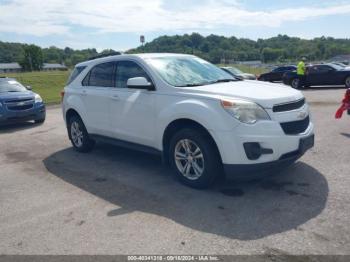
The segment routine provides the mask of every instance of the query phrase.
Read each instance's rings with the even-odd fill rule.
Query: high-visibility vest
[[[305,75],[305,64],[302,60],[301,63],[300,61],[297,67],[297,74],[300,75]]]

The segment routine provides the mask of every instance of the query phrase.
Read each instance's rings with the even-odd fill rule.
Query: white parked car
[[[67,127],[69,137],[75,149],[81,152],[86,152],[92,149],[96,141],[101,140],[144,151],[160,154],[164,162],[170,164],[179,180],[192,187],[201,188],[210,186],[221,172],[240,178],[249,178],[267,173],[276,168],[284,167],[293,163],[314,145],[313,125],[309,116],[309,108],[302,93],[287,86],[251,81],[239,81],[219,68],[195,56],[176,54],[140,54],[138,55],[123,55],[101,58],[81,63],[76,66],[63,92],[63,114]]]

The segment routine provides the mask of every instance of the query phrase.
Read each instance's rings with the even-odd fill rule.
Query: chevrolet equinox
[[[152,153],[160,154],[164,162],[172,167],[177,178],[186,185],[197,188],[204,188],[210,186],[221,172],[241,179],[259,176],[292,164],[314,145],[314,127],[310,119],[309,107],[300,91],[282,85],[237,79],[214,65],[193,55],[171,54],[139,54],[137,55],[119,55],[95,59],[78,64],[72,73],[67,85],[62,92],[62,109],[69,136],[73,146],[78,152],[89,152],[97,141],[103,141]]]

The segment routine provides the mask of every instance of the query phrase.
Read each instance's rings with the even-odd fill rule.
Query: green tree
[[[25,71],[36,71],[41,70],[43,63],[43,56],[41,48],[35,45],[26,45],[24,48],[24,56],[20,63],[22,67]]]

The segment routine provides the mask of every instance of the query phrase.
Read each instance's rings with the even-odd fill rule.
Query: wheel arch
[[[77,116],[81,119],[83,118],[80,115],[75,109],[71,108],[67,110],[65,116],[66,123],[68,126],[68,123],[69,119],[73,116]]]
[[[216,141],[208,129],[206,128],[200,123],[192,119],[188,118],[180,118],[174,120],[168,124],[164,131],[162,139],[162,149],[163,147],[162,154],[163,161],[167,166],[169,163],[169,150],[171,138],[180,130],[186,128],[192,128],[197,130],[201,132],[209,138],[213,143],[221,160],[221,154],[218,146]]]

